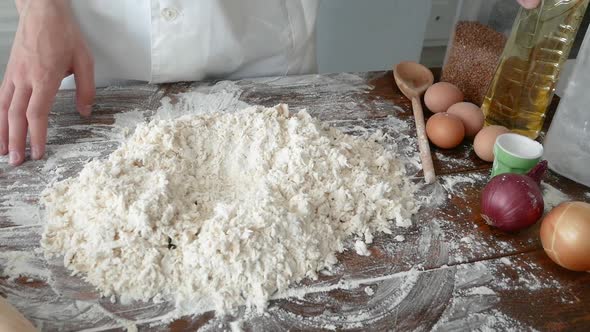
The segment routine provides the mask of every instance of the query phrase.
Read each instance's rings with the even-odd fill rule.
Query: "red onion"
[[[485,187],[481,196],[481,215],[488,224],[505,231],[517,231],[535,224],[542,216],[544,209],[544,203],[542,193],[539,187],[541,179],[547,169],[547,161],[542,161],[526,175],[507,173],[495,176]]]

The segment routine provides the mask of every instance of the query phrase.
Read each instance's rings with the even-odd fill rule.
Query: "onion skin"
[[[481,215],[488,224],[504,231],[511,232],[517,231],[528,227],[536,223],[542,216],[544,209],[544,203],[541,191],[535,180],[525,175],[506,173],[495,177],[487,184],[482,193],[481,198]]]
[[[549,212],[543,220],[540,231],[540,236],[543,247],[548,256],[557,264],[567,269],[575,271],[590,271],[590,204],[582,202],[567,202],[559,205]]]

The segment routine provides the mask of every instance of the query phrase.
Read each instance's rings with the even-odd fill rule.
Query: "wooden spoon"
[[[434,77],[431,71],[423,65],[413,62],[402,62],[394,66],[393,73],[396,84],[400,90],[412,103],[413,112],[416,124],[418,142],[424,177],[427,184],[434,182],[435,178],[435,174],[428,140],[425,130],[424,116],[420,98],[423,93],[434,83]]]

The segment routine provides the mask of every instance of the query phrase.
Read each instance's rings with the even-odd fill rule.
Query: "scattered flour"
[[[371,253],[370,252],[367,247],[366,243],[360,240],[357,240],[354,245],[356,253],[361,256],[370,256]]]
[[[446,190],[439,182],[435,182],[434,184],[424,185],[420,188],[420,192],[419,199],[423,208],[428,209],[439,209],[447,203],[451,196]]]
[[[221,111],[226,112],[234,112],[251,106],[238,99],[242,92],[241,88],[231,81],[222,81],[212,86],[193,89],[189,92],[180,93],[171,97],[164,97],[161,101],[161,107],[153,114],[153,119],[160,120],[173,120],[185,115],[198,113],[201,114],[213,113]]]
[[[47,159],[43,166],[42,171],[48,173],[54,172],[56,176],[59,176],[59,172],[61,171],[58,166],[59,164],[63,164],[65,160],[76,160],[82,162],[96,157],[100,157],[100,151],[94,148],[94,144],[90,143],[86,144],[65,144],[57,146],[48,146]]]
[[[468,290],[467,294],[470,295],[496,295],[496,293],[491,289],[485,286],[477,286],[479,287],[472,288]]]
[[[460,242],[462,242],[469,245],[470,244],[473,242],[472,238],[468,236],[462,238],[461,237]]]
[[[214,113],[186,116],[173,120],[155,120],[146,124],[140,124],[131,138],[105,160],[89,162],[77,177],[56,183],[45,192],[43,198],[47,211],[48,221],[41,244],[48,255],[63,255],[66,268],[81,274],[105,296],[118,295],[124,303],[134,300],[174,301],[187,313],[195,310],[194,303],[208,299],[218,311],[228,310],[242,304],[262,310],[272,295],[307,277],[315,279],[319,270],[332,267],[336,262],[335,253],[344,251],[344,241],[355,234],[370,243],[374,232],[392,233],[391,219],[398,226],[409,227],[411,216],[419,209],[414,197],[416,189],[406,175],[404,164],[395,158],[393,153],[378,143],[381,133],[374,134],[370,139],[348,136],[335,129],[324,126],[304,111],[290,115],[285,104],[272,108],[253,107],[234,113]]]
[[[437,160],[443,163],[448,167],[469,167],[474,165],[474,162],[471,160],[470,155],[474,149],[471,147],[463,149],[463,156],[457,156],[451,157],[437,150],[434,154]]]
[[[493,266],[482,262],[475,262],[477,263],[466,264],[458,266],[455,275],[455,284],[454,289],[456,294],[452,299],[450,304],[432,329],[432,331],[461,331],[465,330],[474,331],[516,331],[531,330],[530,327],[511,318],[497,309],[500,299],[500,295],[494,290],[497,285],[497,272],[493,270]]]
[[[141,123],[146,121],[145,116],[146,112],[141,110],[136,109],[134,110],[125,112],[117,113],[114,116],[116,127],[112,129],[112,136],[119,141],[121,141],[132,134],[137,125]]]
[[[0,203],[0,217],[5,217],[7,220],[16,225],[32,225],[41,223],[39,207],[35,202],[27,201],[22,198],[23,195],[18,192],[14,192],[3,196],[4,202]]]
[[[479,173],[473,173],[465,175],[451,175],[442,177],[442,185],[446,191],[450,194],[456,194],[461,191],[461,185],[475,185],[478,181],[487,176],[487,175]]]
[[[554,207],[564,202],[572,200],[569,196],[560,191],[560,190],[545,182],[542,182],[542,188],[543,196],[545,207],[545,211],[549,211]]]
[[[48,280],[49,276],[49,271],[41,264],[40,260],[35,257],[34,253],[30,252],[14,251],[0,251],[0,258],[3,263],[3,270],[0,271],[0,276],[7,276],[9,282],[23,276],[28,276],[44,280]]]
[[[369,296],[371,296],[375,294],[374,290],[370,287],[368,286],[364,288],[364,292]]]
[[[240,320],[235,320],[237,321],[232,321],[230,324],[230,330],[233,332],[238,332],[242,331],[242,326],[243,322]]]
[[[535,331],[535,330],[509,317],[498,310],[491,309],[487,308],[488,310],[484,312],[472,313],[467,315],[461,310],[457,310],[449,320],[440,320],[432,329],[432,331],[461,331],[465,330],[474,331],[508,331],[512,332],[525,331]],[[470,303],[458,305],[460,309],[464,306]]]
[[[400,119],[394,116],[388,116],[386,119],[386,125],[390,128],[397,128],[398,132],[396,134],[395,139],[398,151],[407,158],[408,164],[412,166],[412,171],[417,172],[422,169],[420,159],[415,140],[415,129],[409,126],[409,122],[400,120]],[[398,106],[395,111],[398,112],[404,112]]]
[[[402,235],[396,235],[394,238],[394,240],[398,242],[402,242],[405,241],[405,237]]]

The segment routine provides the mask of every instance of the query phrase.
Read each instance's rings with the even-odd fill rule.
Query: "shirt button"
[[[171,21],[175,20],[178,16],[178,11],[174,8],[164,8],[163,10],[162,8],[161,14],[164,19],[168,21]]]

